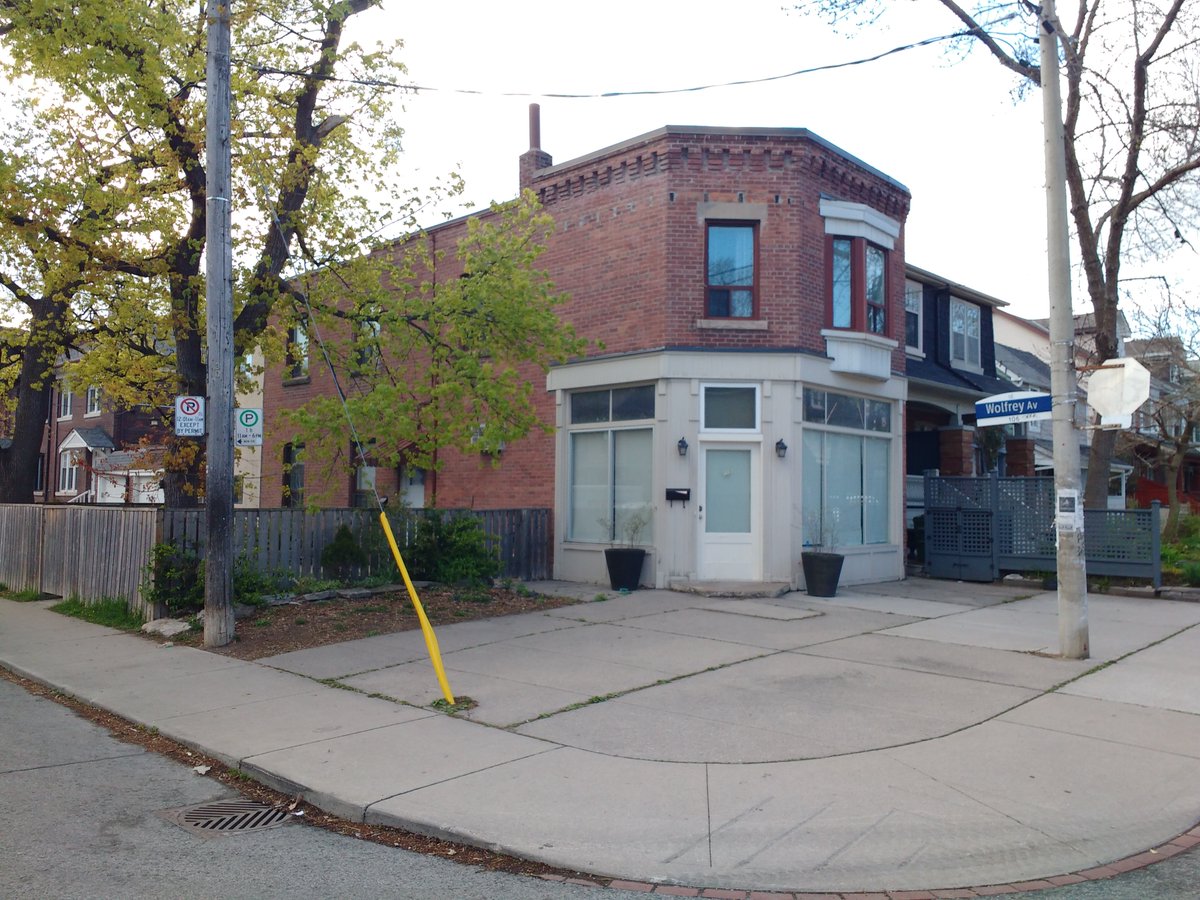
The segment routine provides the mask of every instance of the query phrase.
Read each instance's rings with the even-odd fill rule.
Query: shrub
[[[343,523],[338,529],[332,541],[323,548],[321,556],[321,563],[325,573],[346,581],[355,569],[359,569],[366,565],[367,559],[366,554],[359,545],[349,527]]]
[[[171,542],[158,544],[151,548],[147,574],[151,584],[146,593],[146,599],[157,607],[165,608],[170,615],[177,617],[202,610],[204,606],[204,568],[198,555],[186,548]]]
[[[1189,561],[1182,564],[1182,576],[1187,585],[1193,587],[1200,587],[1200,562]]]
[[[415,534],[405,553],[406,565],[414,578],[449,584],[489,584],[501,571],[498,554],[487,547],[487,535],[478,519],[470,515],[446,516],[435,510],[424,514],[418,523]]]

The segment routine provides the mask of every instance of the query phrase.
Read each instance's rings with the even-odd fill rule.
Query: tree
[[[493,451],[539,427],[549,431],[551,424],[540,421],[533,400],[531,372],[582,354],[588,344],[558,318],[555,309],[564,299],[536,263],[554,226],[528,191],[522,197],[467,220],[450,261],[421,234],[380,249],[353,272],[353,281],[340,271],[323,271],[303,280],[304,303],[295,305],[280,327],[303,321],[312,341],[320,336],[322,350],[344,386],[344,398],[324,395],[285,415],[306,453],[306,476],[315,464],[351,468],[361,460],[349,458],[345,429],[330,427],[348,415],[372,464],[393,467],[402,462],[436,470],[442,449]]]
[[[0,70],[21,86],[0,141],[0,249],[0,303],[19,306],[29,361],[14,384],[17,401],[13,445],[0,453],[0,500],[28,500],[31,486],[3,474],[34,469],[49,375],[57,358],[71,345],[86,343],[88,352],[66,374],[103,385],[106,396],[128,404],[155,403],[169,416],[174,394],[205,394],[203,267],[206,212],[204,133],[205,24],[203,6],[178,0],[43,0],[0,0]],[[349,23],[379,0],[248,0],[234,5],[233,142],[234,149],[235,345],[240,354],[257,344],[280,297],[289,297],[300,266],[315,267],[362,256],[359,236],[374,234],[389,223],[408,223],[423,197],[396,188],[400,130],[389,119],[400,66],[395,45],[365,49],[345,36]],[[168,505],[192,505],[202,490],[200,447],[185,439],[171,441],[164,489]]]
[[[1195,112],[1200,86],[1196,56],[1200,25],[1194,6],[1184,10],[1184,0],[1133,0],[1120,4],[1079,0],[1073,19],[1057,24],[1066,49],[1064,63],[1065,102],[1064,121],[1067,182],[1075,245],[1097,325],[1095,363],[1118,356],[1117,322],[1123,262],[1157,255],[1184,239],[1182,229],[1195,226],[1200,170],[1200,119]],[[1038,7],[1024,2],[980,3],[970,12],[953,0],[929,0],[940,3],[960,28],[959,47],[979,46],[1021,79],[1020,88],[1040,84],[1037,49]],[[1116,432],[1098,432],[1091,444],[1085,500],[1088,507],[1102,508],[1106,502],[1108,478]],[[796,8],[815,11],[833,22],[861,24],[877,21],[888,5],[882,0],[810,0]]]

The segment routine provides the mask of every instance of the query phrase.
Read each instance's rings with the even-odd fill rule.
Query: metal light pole
[[[1075,425],[1076,381],[1074,366],[1074,324],[1071,298],[1068,215],[1066,193],[1064,130],[1062,124],[1057,22],[1054,0],[1042,0],[1039,41],[1043,107],[1046,184],[1048,268],[1049,275],[1053,454],[1056,506],[1058,608],[1060,653],[1064,658],[1083,659],[1089,656],[1086,596],[1086,579],[1083,553],[1084,539],[1078,432]]]
[[[230,194],[231,178],[230,119],[231,93],[230,47],[231,35],[229,0],[207,0],[207,48],[206,187],[207,199],[206,256],[208,434],[205,503],[207,548],[205,578],[204,646],[223,646],[233,639],[235,626],[232,601],[233,417],[233,290]]]

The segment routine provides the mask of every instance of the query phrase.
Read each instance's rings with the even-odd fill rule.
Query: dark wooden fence
[[[151,546],[171,541],[203,557],[205,550],[204,510],[60,505],[0,505],[0,582],[15,590],[29,589],[86,600],[124,596],[132,608],[149,613],[142,596]],[[395,574],[395,567],[376,511],[355,508],[307,511],[300,509],[236,509],[232,524],[235,557],[243,556],[261,570],[322,579],[321,553],[343,523],[348,526],[367,555],[368,562],[357,575]],[[552,517],[549,509],[512,509],[508,510],[409,510],[389,514],[389,522],[402,549],[424,515],[476,516],[501,560],[502,577],[524,580],[543,580],[552,576]]]

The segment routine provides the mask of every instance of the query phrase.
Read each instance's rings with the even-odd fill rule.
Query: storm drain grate
[[[287,810],[281,807],[269,806],[252,800],[222,800],[209,802],[163,813],[170,821],[192,832],[206,836],[215,836],[234,833],[243,833],[277,827],[286,823],[289,817]]]

